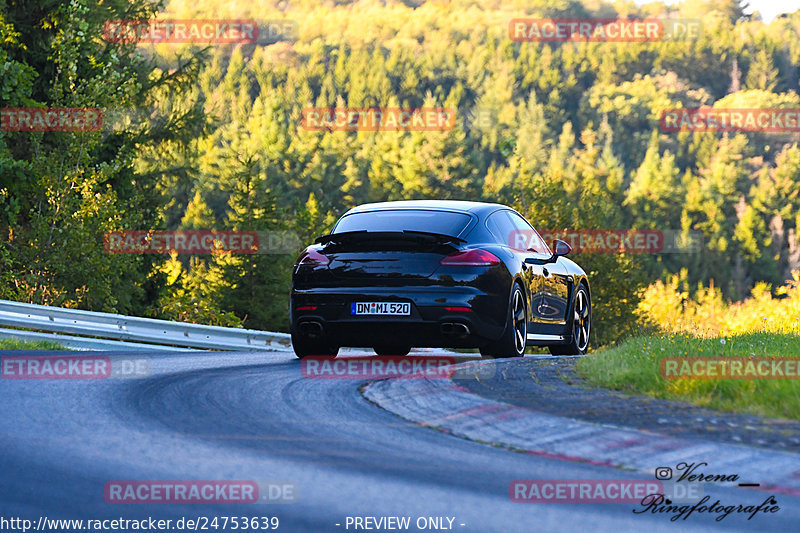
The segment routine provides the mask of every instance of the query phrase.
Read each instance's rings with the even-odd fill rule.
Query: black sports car
[[[548,346],[551,354],[584,354],[588,347],[591,322],[591,295],[586,273],[576,264],[563,256],[571,251],[567,243],[555,239],[553,252],[521,214],[503,205],[460,201],[406,201],[368,204],[351,209],[340,218],[330,234],[319,238],[300,255],[294,267],[290,306],[291,338],[297,357],[312,355],[336,356],[340,346],[372,347],[378,355],[406,355],[412,347],[479,348],[482,355],[497,357],[523,356],[526,346]]]

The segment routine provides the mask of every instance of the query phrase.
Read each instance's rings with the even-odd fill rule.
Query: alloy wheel
[[[514,291],[513,304],[513,321],[515,348],[518,354],[524,353],[526,344],[527,330],[527,324],[525,308],[522,292],[518,289]]]
[[[588,345],[591,324],[590,317],[590,304],[584,289],[580,288],[576,296],[574,322],[574,328],[575,342],[578,348],[581,352],[585,351]]]

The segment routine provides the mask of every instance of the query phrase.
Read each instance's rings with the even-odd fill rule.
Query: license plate
[[[393,315],[397,316],[410,315],[410,303],[394,302],[353,302],[351,305],[351,315]]]

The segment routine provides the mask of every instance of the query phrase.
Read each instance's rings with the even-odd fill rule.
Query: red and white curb
[[[406,379],[389,379],[370,383],[361,390],[366,398],[384,409],[410,421],[467,439],[506,446],[522,452],[553,458],[629,469],[652,475],[657,467],[675,465],[680,462],[705,462],[709,465],[702,469],[707,472],[737,474],[739,483],[760,483],[760,489],[800,497],[800,456],[792,453],[752,448],[741,445],[677,438],[635,429],[591,423],[537,412],[533,410],[487,399],[467,391],[448,380]]]

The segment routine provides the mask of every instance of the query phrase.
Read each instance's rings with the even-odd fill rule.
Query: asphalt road
[[[364,380],[303,378],[299,362],[291,353],[202,353],[190,354],[150,354],[150,375],[129,379],[63,380],[53,379],[0,379],[0,529],[13,530],[2,519],[25,517],[37,525],[41,516],[49,519],[180,518],[247,516],[278,517],[280,532],[366,531],[348,524],[348,517],[410,516],[410,531],[416,531],[419,517],[452,517],[452,530],[465,532],[594,531],[793,531],[800,519],[800,498],[779,495],[780,512],[751,519],[735,514],[719,522],[706,513],[672,523],[666,514],[633,514],[633,503],[516,503],[509,500],[509,484],[515,479],[648,479],[644,476],[612,468],[523,454],[466,440],[407,422],[366,401],[358,390]],[[103,487],[115,480],[254,480],[264,487],[269,481],[296,487],[295,502],[280,504],[107,504]],[[766,495],[755,491],[709,487],[705,493],[728,504],[759,504]]]

